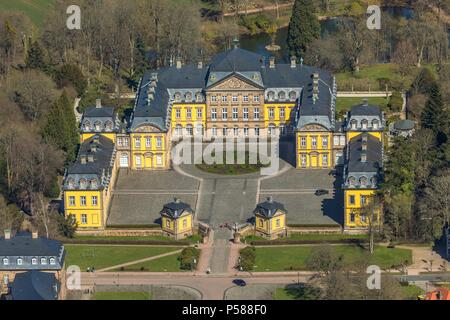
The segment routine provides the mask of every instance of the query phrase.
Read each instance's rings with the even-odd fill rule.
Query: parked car
[[[315,195],[318,196],[329,194],[329,191],[324,189],[319,189],[315,191]]]
[[[242,279],[237,279],[233,280],[233,283],[238,286],[242,287],[246,286],[246,282]]]

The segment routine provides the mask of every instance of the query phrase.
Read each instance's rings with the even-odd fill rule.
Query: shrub
[[[247,247],[241,250],[240,251],[240,267],[241,267],[243,271],[251,271],[253,268],[255,264],[256,256],[256,251],[254,247]]]
[[[178,259],[180,262],[180,269],[185,270],[193,270],[195,266],[198,261],[200,254],[200,250],[199,250],[194,247],[188,247],[183,249]]]
[[[87,88],[87,81],[83,74],[78,66],[69,64],[65,64],[55,73],[55,81],[59,88],[63,88],[69,86],[67,85],[72,85],[75,89],[79,97],[83,95]]]
[[[394,91],[391,96],[388,104],[389,109],[393,112],[397,112],[401,111],[403,104],[403,99],[401,93],[397,91]]]

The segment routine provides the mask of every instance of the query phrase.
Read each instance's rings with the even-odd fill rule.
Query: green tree
[[[45,57],[44,52],[41,47],[39,43],[35,40],[30,46],[27,53],[26,61],[26,66],[31,69],[38,69],[44,71],[48,70],[47,69],[47,64],[45,61]]]
[[[61,67],[55,74],[55,81],[59,89],[69,86],[67,85],[72,85],[75,89],[78,95],[78,96],[82,96],[86,90],[88,84],[86,79],[78,66],[74,65],[66,64]]]
[[[288,32],[287,43],[290,54],[295,55],[298,57],[303,57],[311,44],[314,40],[320,37],[320,25],[317,18],[315,10],[315,6],[312,0],[296,0],[293,9],[288,28]]]
[[[74,160],[76,156],[79,139],[78,129],[75,115],[74,113],[73,106],[68,97],[66,91],[63,92],[59,100],[63,116],[65,137],[65,142],[63,150],[67,153],[67,161],[70,162]]]
[[[432,83],[429,89],[428,96],[428,100],[422,113],[421,118],[421,126],[432,130],[436,134],[438,138],[438,143],[446,142],[442,140],[448,129],[446,126],[448,124],[447,115],[444,109],[444,105],[441,92],[438,83]]]

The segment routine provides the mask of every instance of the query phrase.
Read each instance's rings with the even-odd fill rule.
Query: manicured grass
[[[309,286],[301,286],[301,287],[289,285],[283,288],[276,288],[273,298],[275,300],[317,300],[320,296],[320,289]]]
[[[114,271],[128,271],[159,272],[177,272],[184,271],[180,269],[180,263],[178,260],[179,254],[176,254],[164,257],[154,260],[125,267],[122,269],[118,269]]]
[[[276,271],[303,270],[307,270],[307,260],[314,246],[277,246],[275,247],[256,247],[256,259],[254,271]],[[380,268],[389,268],[394,265],[398,265],[406,261],[409,263],[412,261],[411,250],[405,249],[389,248],[376,246],[373,256],[370,259],[370,263],[380,266]],[[344,261],[349,265],[357,261],[365,255],[368,255],[368,251],[360,247],[353,245],[337,245],[331,247],[335,252],[344,256]]]
[[[112,241],[116,240],[133,241],[149,241],[153,240],[162,241],[175,241],[173,238],[161,235],[143,236],[101,236],[81,235],[77,235],[74,239],[85,240],[105,240]],[[183,239],[192,243],[196,243],[201,240],[201,235],[193,235]]]
[[[113,246],[81,245],[65,245],[67,254],[66,259],[66,266],[75,265],[79,266],[82,271],[84,271],[89,267],[94,267],[98,270],[99,269],[150,257],[181,249],[177,247],[157,247],[135,246]]]
[[[317,241],[331,241],[349,239],[367,239],[368,237],[367,235],[363,234],[352,235],[346,234],[306,234],[296,233],[298,234],[293,234],[288,237],[277,239],[280,240],[294,240]],[[247,243],[254,241],[262,240],[266,241],[267,239],[259,236],[252,235],[244,238]]]
[[[350,110],[351,107],[356,105],[361,104],[363,99],[358,97],[354,98],[355,97],[338,97],[336,100],[336,112],[338,113],[345,110],[346,111]],[[386,108],[387,107],[388,99],[387,99],[383,97],[369,97],[371,98],[367,98],[368,102],[368,104],[374,105],[378,105],[382,108]]]
[[[50,7],[55,3],[55,0],[0,0],[0,11],[8,11],[23,12],[36,26],[40,26],[45,18],[48,12]]]
[[[418,296],[425,293],[422,289],[414,285],[408,285],[406,286],[401,286],[401,289],[405,300],[418,300]]]
[[[145,292],[96,292],[93,297],[92,300],[151,300],[151,296],[149,293]]]
[[[199,169],[206,172],[215,174],[228,175],[236,175],[253,173],[258,172],[261,168],[269,166],[266,164],[262,164],[258,156],[258,161],[254,164],[250,164],[250,157],[248,152],[246,152],[245,157],[245,164],[237,164],[237,153],[235,150],[234,155],[234,160],[232,164],[225,164],[228,160],[224,151],[222,159],[223,164],[208,164],[204,163],[196,165]]]

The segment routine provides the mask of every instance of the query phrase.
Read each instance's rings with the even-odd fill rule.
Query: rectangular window
[[[279,110],[280,116],[280,120],[284,120],[285,118],[285,108],[280,108]]]
[[[118,146],[123,146],[123,139],[124,138],[120,137],[118,139]]]
[[[280,125],[280,133],[281,135],[285,135],[286,131],[285,125],[281,124]]]
[[[229,128],[225,127],[223,129],[223,136],[227,136],[228,134],[228,129]]]
[[[360,203],[362,207],[363,206],[365,205],[367,201],[367,197],[365,195],[361,195],[360,199]]]
[[[281,225],[280,219],[276,219],[276,227],[280,227]]]
[[[234,136],[238,136],[239,134],[239,128],[238,127],[234,127],[233,130],[233,132]]]
[[[158,165],[162,165],[163,163],[162,157],[161,155],[157,155],[156,158],[156,164]]]
[[[141,165],[141,158],[140,156],[136,156],[135,159],[135,163],[137,167],[140,167]]]
[[[334,136],[333,138],[333,142],[334,146],[338,146],[340,142],[339,136]]]
[[[243,108],[243,118],[244,120],[248,120],[249,118],[249,112],[248,108]]]
[[[162,148],[162,137],[157,137],[156,140],[157,148]]]
[[[322,155],[322,165],[323,167],[327,167],[328,165],[328,155]]]
[[[244,135],[244,136],[248,136],[249,134],[249,129],[250,128],[246,127],[243,129]]]
[[[307,137],[303,136],[299,139],[301,139],[301,146],[302,148],[306,148],[306,138]]]
[[[255,120],[259,120],[260,115],[260,111],[259,108],[254,108],[254,118]]]
[[[261,128],[257,127],[253,130],[255,130],[255,136],[259,136],[260,134],[260,129]]]
[[[75,206],[75,196],[69,196],[69,206]]]
[[[260,98],[259,95],[254,95],[253,98],[254,103],[255,102],[259,102]]]
[[[186,117],[187,119],[191,119],[192,117],[192,112],[191,108],[187,108],[186,111]]]
[[[202,113],[202,109],[201,108],[197,108],[197,119],[202,119],[203,115]]]
[[[237,96],[233,96],[232,99],[233,102],[238,102],[238,97]]]
[[[217,118],[217,112],[216,108],[212,108],[211,111],[211,118],[214,122]]]
[[[301,165],[302,167],[306,167],[307,163],[307,158],[306,154],[301,154]]]
[[[170,228],[170,220],[166,220],[166,227],[169,228]]]
[[[146,137],[146,148],[151,148],[151,137]]]
[[[129,139],[128,138],[124,138],[124,142],[123,140],[124,144],[124,146],[128,147],[129,143]]]
[[[269,118],[272,119],[275,117],[275,112],[274,108],[269,108]]]
[[[227,120],[227,108],[222,108],[222,120]]]
[[[249,102],[249,96],[248,95],[244,95],[243,97],[243,101],[245,102]]]
[[[81,196],[80,198],[80,202],[81,206],[86,206],[86,196]]]
[[[217,135],[217,128],[215,127],[213,127],[211,133],[213,137],[216,137]]]
[[[345,146],[346,142],[345,136],[341,136],[340,139],[340,144],[341,146]]]
[[[362,214],[360,217],[360,219],[362,223],[366,223],[366,215]]]
[[[97,206],[98,204],[98,197],[96,196],[92,196],[91,200],[92,206]]]
[[[86,214],[82,214],[81,217],[81,223],[83,224],[87,224],[87,215]]]
[[[264,227],[264,222],[261,218],[259,221],[259,224],[261,228]]]
[[[327,149],[328,147],[328,137],[322,137],[322,147],[323,149]]]
[[[356,204],[355,203],[355,196],[354,195],[350,195],[349,198],[349,203],[352,205]]]
[[[180,119],[181,117],[181,110],[180,109],[176,109],[176,119]]]
[[[136,137],[135,140],[135,148],[140,148],[141,146],[141,142],[140,137]]]
[[[350,216],[350,222],[354,223],[355,221],[355,214],[351,213]]]
[[[233,108],[233,113],[232,117],[233,115],[233,120],[238,120],[238,108]]]
[[[211,97],[211,102],[216,102],[217,100],[217,96],[213,95]]]
[[[183,228],[187,228],[187,219],[184,219],[183,222]]]
[[[227,96],[222,96],[222,102],[227,102]]]
[[[317,148],[317,137],[313,136],[312,138],[311,136],[311,145],[313,149]]]

